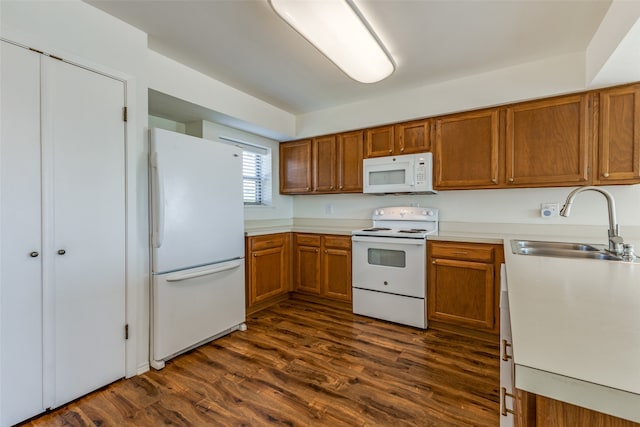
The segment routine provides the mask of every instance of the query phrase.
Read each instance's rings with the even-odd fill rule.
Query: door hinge
[[[129,325],[127,324],[126,323],[124,328],[125,330],[125,340],[128,340],[129,338]]]
[[[123,108],[123,121],[126,122],[127,122],[128,116],[128,110],[126,106],[124,107]]]

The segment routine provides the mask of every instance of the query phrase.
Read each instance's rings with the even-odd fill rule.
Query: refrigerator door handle
[[[176,282],[200,277],[230,270],[240,267],[242,264],[241,260],[230,262],[223,266],[201,271],[191,273],[179,274],[168,276],[165,280],[168,282]]]
[[[154,210],[155,218],[155,223],[153,239],[153,244],[155,248],[161,248],[164,237],[165,214],[164,210],[165,204],[164,183],[159,171],[158,158],[157,152],[153,152],[151,155],[151,162],[153,174],[152,178],[155,183],[155,191],[156,193],[154,198],[155,202]]]

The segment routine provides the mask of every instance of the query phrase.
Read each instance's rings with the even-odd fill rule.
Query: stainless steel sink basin
[[[577,243],[547,241],[516,240],[512,240],[512,248],[533,249],[547,249],[560,250],[583,251],[599,251],[604,249],[604,245],[596,245]]]
[[[595,259],[603,260],[622,261],[622,257],[613,254],[607,251],[605,245],[575,243],[567,242],[539,241],[521,240],[510,240],[513,254],[540,256],[568,258]]]

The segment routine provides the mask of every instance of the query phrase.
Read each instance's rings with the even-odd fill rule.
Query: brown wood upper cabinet
[[[467,113],[440,118],[435,121],[435,145],[434,149],[435,161],[435,188],[440,189],[462,189],[478,187],[484,188],[499,186],[499,116],[497,108],[483,111]]]
[[[394,154],[398,155],[407,154],[427,152],[431,150],[430,125],[430,121],[425,120],[403,123],[396,125],[394,130],[395,136],[395,149]]]
[[[324,136],[306,140],[280,143],[280,194],[314,194],[362,192],[363,131],[355,131],[340,134]]]
[[[569,186],[586,184],[588,180],[589,152],[589,95],[579,94],[514,105],[506,108],[506,177],[508,186],[534,187],[545,186]]]
[[[389,126],[385,126],[367,129],[365,132],[366,136],[365,141],[365,158],[389,156],[394,154],[394,125]]]
[[[338,191],[342,193],[353,192],[363,192],[363,131],[354,131],[337,135],[337,171]]]
[[[337,146],[335,134],[328,136],[313,138],[312,142],[313,152],[312,158],[313,174],[313,192],[332,192],[336,190],[336,182],[337,176],[336,171],[337,155],[336,150]]]
[[[594,109],[596,113],[598,128],[597,136],[598,140],[597,149],[594,154],[594,172],[593,180],[595,184],[614,184],[635,183],[640,180],[640,85],[634,85],[600,91],[594,95]]]
[[[279,147],[280,155],[280,194],[297,194],[311,191],[312,185],[312,170],[311,166],[312,156],[312,142],[311,139],[281,143]]]
[[[365,153],[366,158],[426,152],[431,150],[430,127],[430,120],[415,121],[373,128],[366,130]]]

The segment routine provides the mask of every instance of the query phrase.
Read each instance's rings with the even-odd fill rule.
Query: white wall
[[[577,196],[571,214],[568,218],[559,217],[546,219],[540,217],[540,204],[550,202],[563,204],[568,194],[574,187],[558,188],[547,188],[490,190],[468,190],[442,191],[434,195],[391,195],[383,196],[356,194],[352,195],[322,195],[296,196],[294,206],[294,218],[369,219],[373,209],[384,206],[400,205],[433,207],[440,209],[440,221],[447,222],[496,223],[525,224],[557,224],[608,225],[608,218],[605,198],[594,192],[586,192]],[[618,222],[622,225],[640,226],[640,184],[630,186],[607,186],[603,187],[614,195],[618,212]],[[329,204],[333,206],[333,213],[327,213]]]
[[[186,134],[186,125],[175,121],[155,116],[149,115],[148,120],[148,128],[158,128],[179,133]]]
[[[585,89],[585,54],[579,52],[506,68],[472,76],[421,87],[387,96],[371,99],[297,116],[297,137],[299,138],[368,127],[418,118],[428,117],[531,99],[578,91]]]
[[[153,51],[149,50],[147,55],[149,87],[155,90],[192,103],[237,119],[241,122],[251,124],[257,129],[282,137],[295,136],[295,116],[287,112],[211,78],[184,65]]]

